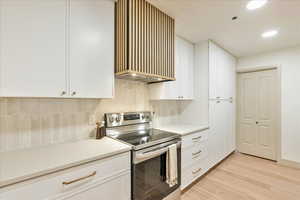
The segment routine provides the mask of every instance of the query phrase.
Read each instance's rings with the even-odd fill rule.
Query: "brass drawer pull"
[[[200,137],[192,138],[192,140],[198,140],[202,138],[202,136],[198,136]]]
[[[198,155],[203,152],[202,151],[202,150],[199,151],[191,154],[194,156]]]
[[[202,168],[200,168],[191,172],[194,174],[196,174],[200,172],[201,170],[202,172]]]
[[[80,178],[70,181],[66,181],[61,184],[65,185],[68,185],[81,181],[94,176],[98,173],[95,171],[91,174]]]

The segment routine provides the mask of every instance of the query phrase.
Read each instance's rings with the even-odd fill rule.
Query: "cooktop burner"
[[[155,145],[170,141],[176,139],[180,138],[180,135],[152,128],[152,117],[151,112],[130,112],[128,113],[109,113],[105,114],[106,131],[108,136],[125,142],[132,145],[134,150],[138,150]]]
[[[137,146],[154,143],[155,144],[163,142],[177,138],[179,138],[179,135],[174,133],[167,132],[155,129],[149,129],[145,130],[141,130],[129,133],[118,135],[116,138],[132,145]]]

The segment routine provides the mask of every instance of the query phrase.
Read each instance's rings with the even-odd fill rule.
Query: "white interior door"
[[[238,110],[238,147],[240,152],[249,154],[269,159],[275,160],[276,156],[276,129],[275,125],[276,113],[276,70],[268,70],[266,71],[246,73],[239,74],[238,79],[238,97],[239,101]]]

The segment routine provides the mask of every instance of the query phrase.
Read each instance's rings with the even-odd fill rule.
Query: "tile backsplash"
[[[153,110],[150,104],[148,86],[141,82],[117,79],[115,85],[115,98],[111,99],[103,99],[99,100],[89,99],[58,99],[32,98],[0,98],[0,152],[52,144],[78,140],[88,138],[94,135],[95,127],[95,120],[102,120],[104,113],[109,112],[139,111],[148,110]]]

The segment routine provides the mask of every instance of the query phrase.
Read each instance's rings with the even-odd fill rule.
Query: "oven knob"
[[[111,123],[115,122],[114,121],[114,118],[113,117],[109,117],[110,124]]]

